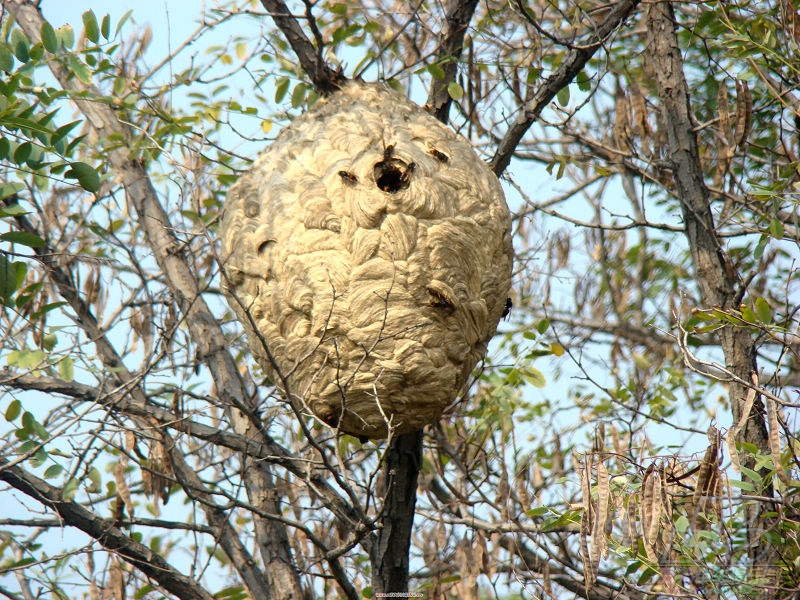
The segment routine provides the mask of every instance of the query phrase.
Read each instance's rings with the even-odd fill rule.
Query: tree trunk
[[[385,452],[384,477],[385,486],[375,491],[386,499],[370,557],[372,566],[372,584],[374,593],[407,592],[409,579],[409,549],[414,518],[417,489],[417,482],[422,456],[423,431],[417,431],[394,438]]]
[[[691,115],[688,87],[684,74],[682,57],[675,31],[676,24],[671,2],[662,0],[648,5],[647,14],[648,43],[647,52],[656,74],[659,100],[668,138],[669,157],[677,195],[680,202],[685,229],[702,298],[706,306],[717,306],[724,310],[738,308],[744,289],[732,263],[719,242],[711,210],[709,192],[704,180],[697,139]],[[764,538],[764,532],[773,526],[773,519],[765,514],[774,509],[770,502],[749,501],[745,505],[751,578],[769,589],[775,585],[777,552]],[[731,381],[730,396],[734,424],[744,423],[736,433],[736,444],[746,443],[755,447],[760,454],[769,454],[768,434],[764,416],[764,406],[760,397],[756,397],[748,415],[743,415],[747,403],[748,387]],[[757,372],[754,337],[745,329],[729,325],[718,330],[727,369],[739,380],[750,381],[752,374]],[[755,487],[755,495],[772,497],[773,492],[766,469],[762,469],[757,480],[749,480]],[[743,465],[752,469],[755,465],[754,457],[744,455]]]

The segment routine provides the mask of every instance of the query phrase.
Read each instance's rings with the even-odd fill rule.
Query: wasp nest
[[[510,285],[512,258],[509,211],[497,179],[468,142],[401,95],[382,86],[352,82],[288,126],[230,190],[221,227],[228,300],[246,330],[254,356],[274,383],[327,425],[361,437],[384,438],[391,427],[397,434],[412,431],[436,421],[458,394],[477,362],[482,358],[504,310]]]

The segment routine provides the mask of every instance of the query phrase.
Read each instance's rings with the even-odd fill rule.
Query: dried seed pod
[[[352,82],[314,107],[284,130],[230,190],[221,225],[221,232],[227,299],[247,332],[251,348],[262,369],[290,398],[331,426],[360,437],[385,437],[391,427],[397,434],[415,430],[435,421],[458,394],[494,334],[509,294],[512,257],[509,213],[498,180],[467,141],[401,95],[383,86]]]
[[[736,144],[741,151],[745,148],[752,125],[753,102],[752,95],[746,80],[736,80],[736,87],[737,93],[736,102],[737,106],[736,129]]]

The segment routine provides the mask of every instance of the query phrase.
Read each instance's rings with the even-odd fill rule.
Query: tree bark
[[[712,215],[709,192],[704,180],[697,139],[691,116],[690,97],[684,73],[682,56],[675,31],[676,23],[671,2],[662,0],[649,4],[646,17],[648,34],[647,54],[656,74],[659,100],[668,138],[669,156],[678,199],[681,207],[685,231],[703,301],[708,306],[717,306],[724,310],[737,308],[743,294],[743,287],[732,263],[720,243]],[[778,557],[775,548],[764,539],[764,532],[775,525],[767,513],[774,509],[771,503],[751,501],[745,504],[751,578],[765,584],[767,589],[772,586]],[[734,424],[743,423],[736,436],[736,442],[751,444],[761,454],[769,454],[768,435],[761,398],[757,396],[748,414],[743,414],[747,405],[748,387],[730,382],[730,395]],[[750,381],[753,373],[757,373],[755,341],[747,329],[727,325],[718,331],[727,369],[741,380]],[[761,469],[764,478],[750,482],[756,486],[755,495],[772,497],[773,492],[766,469]],[[743,464],[752,469],[756,459],[743,453]]]
[[[409,578],[409,551],[415,511],[418,475],[422,457],[422,430],[397,437],[389,444],[384,457],[384,488],[375,491],[384,497],[384,507],[370,556],[372,567],[372,584],[374,593],[408,592]]]
[[[261,0],[261,2],[294,51],[303,69],[310,78],[316,91],[322,95],[328,95],[337,90],[346,79],[343,74],[332,69],[323,59],[323,47],[315,47],[285,3],[280,0]]]

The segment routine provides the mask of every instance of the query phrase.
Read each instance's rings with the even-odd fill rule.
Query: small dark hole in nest
[[[271,245],[275,243],[275,240],[270,239],[261,242],[257,248],[257,252],[260,256],[264,254],[270,249]]]
[[[406,164],[403,160],[396,158],[389,158],[375,164],[373,173],[377,185],[382,191],[394,193],[402,190],[408,187],[410,182],[411,177],[416,167],[415,163]]]

